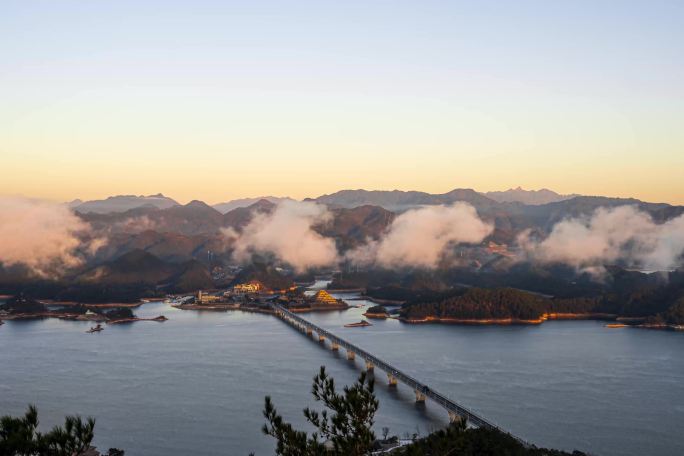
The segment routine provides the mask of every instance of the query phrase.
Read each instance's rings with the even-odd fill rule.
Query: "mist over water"
[[[280,412],[298,426],[305,426],[301,410],[307,405],[318,407],[310,395],[311,379],[321,364],[326,366],[339,385],[354,381],[363,366],[363,360],[347,361],[343,350],[335,354],[271,316],[234,311],[225,313],[181,311],[162,303],[151,303],[135,311],[139,316],[167,315],[169,322],[109,326],[100,334],[84,334],[90,323],[54,320],[10,321],[0,328],[0,413],[20,414],[29,402],[38,405],[43,430],[59,422],[66,413],[96,416],[96,445],[101,449],[117,446],[132,455],[243,454],[272,455],[273,442],[261,434],[263,397],[269,393]],[[539,445],[587,451],[602,455],[684,454],[684,439],[679,430],[684,427],[684,337],[681,333],[627,329],[606,329],[601,322],[547,322],[540,326],[480,327],[402,324],[394,320],[372,321],[374,326],[365,328],[343,328],[344,323],[361,320],[361,307],[342,312],[305,314],[306,318],[363,347],[507,429]],[[384,372],[376,371],[376,389],[380,404],[376,427],[389,426],[392,434],[425,433],[447,424],[446,412],[433,404],[415,406],[413,392],[401,384],[396,391],[388,388]],[[369,304],[364,301],[349,301],[353,304]]]

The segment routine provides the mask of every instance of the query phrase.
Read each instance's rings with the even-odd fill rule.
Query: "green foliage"
[[[387,314],[388,312],[386,308],[384,306],[380,305],[374,305],[376,306],[369,307],[366,312],[368,313],[375,314]]]
[[[56,426],[47,433],[43,434],[38,431],[38,413],[35,406],[31,405],[23,417],[3,416],[0,420],[0,455],[17,456],[68,456],[79,455],[89,448],[94,436],[95,419],[89,417],[85,421],[79,416],[67,416],[63,426]]]
[[[664,317],[668,324],[673,324],[680,325],[684,324],[684,297],[682,297],[664,313]]]
[[[468,456],[584,456],[584,453],[578,452],[569,453],[557,450],[552,450],[541,448],[528,448],[510,436],[493,429],[475,428],[467,428],[464,421],[453,424],[446,429],[438,431],[409,445],[403,447],[393,454],[405,456],[445,456],[449,455]]]
[[[265,407],[263,412],[267,422],[263,427],[263,432],[277,440],[276,454],[284,456],[304,456],[325,454],[341,456],[358,456],[370,454],[375,438],[372,427],[379,404],[373,393],[374,383],[363,372],[353,386],[345,386],[342,394],[337,393],[333,377],[329,377],[322,365],[320,372],[313,379],[312,393],[315,399],[322,402],[327,408],[320,413],[309,408],[304,409],[304,416],[318,430],[310,435],[303,431],[296,430],[279,415],[269,397],[265,397]]]
[[[31,298],[27,297],[20,293],[19,295],[7,300],[4,304],[0,305],[0,310],[5,310],[11,313],[20,314],[26,314],[47,312],[47,307],[41,303]]]
[[[491,290],[487,289],[471,288],[461,295],[452,296],[437,302],[406,305],[402,310],[402,317],[417,319],[432,316],[447,318],[472,319],[501,319],[505,318],[528,319],[537,319],[550,308],[550,301],[546,298],[533,294],[507,288],[495,289]]]
[[[117,308],[109,311],[105,314],[108,319],[113,320],[121,320],[126,319],[135,318],[135,315],[131,309],[127,307],[123,307],[121,308]]]

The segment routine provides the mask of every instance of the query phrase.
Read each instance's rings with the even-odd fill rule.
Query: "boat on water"
[[[372,324],[365,320],[361,320],[360,322],[345,324],[344,327],[346,328],[361,327],[372,326]]]
[[[85,332],[89,333],[93,333],[103,331],[104,329],[101,324],[97,324],[95,327],[91,327],[88,331]]]

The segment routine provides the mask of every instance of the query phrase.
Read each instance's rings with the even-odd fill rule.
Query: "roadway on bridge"
[[[433,389],[365,350],[291,312],[280,305],[273,304],[274,313],[284,321],[294,326],[317,333],[319,337],[329,339],[333,344],[343,347],[346,351],[362,357],[368,363],[379,368],[388,374],[390,381],[394,378],[415,390],[417,399],[422,396],[426,397],[447,410],[451,419],[458,417],[467,420],[468,424],[475,426],[498,430],[513,437],[527,447],[531,446],[528,442],[499,427],[470,410]]]

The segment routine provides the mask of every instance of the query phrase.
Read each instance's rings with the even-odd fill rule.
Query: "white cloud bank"
[[[646,269],[657,270],[666,270],[674,268],[680,263],[680,258],[684,252],[684,215],[678,217],[657,225],[648,214],[633,206],[620,206],[613,208],[599,208],[590,216],[564,220],[556,224],[549,235],[543,240],[538,242],[532,241],[526,233],[519,237],[519,242],[530,259],[544,263],[564,263],[572,266],[579,270],[591,272],[601,268],[605,264],[621,262]]]
[[[435,268],[439,263],[449,246],[465,243],[479,243],[492,233],[494,227],[480,219],[474,207],[466,203],[456,203],[450,206],[428,206],[407,211],[396,217],[385,235],[377,241],[372,241],[348,253],[347,258],[354,263],[365,264],[375,264],[385,267],[412,267]]]
[[[81,238],[90,232],[90,226],[73,213],[66,205],[18,197],[0,197],[0,263],[6,266],[21,264],[26,266],[39,276],[47,276],[58,275],[66,269],[80,265],[82,260],[76,251],[81,247],[90,252],[102,245],[103,240],[97,239],[84,245]]]
[[[338,259],[338,253],[333,239],[324,237],[315,231],[311,227],[326,223],[331,219],[331,215],[325,206],[310,202],[282,201],[276,207],[272,213],[257,213],[245,228],[239,233],[231,229],[223,230],[224,235],[233,240],[234,249],[233,256],[236,261],[244,262],[250,260],[253,253],[271,254],[294,267],[299,272],[303,272],[310,268],[330,266],[336,264]]]

